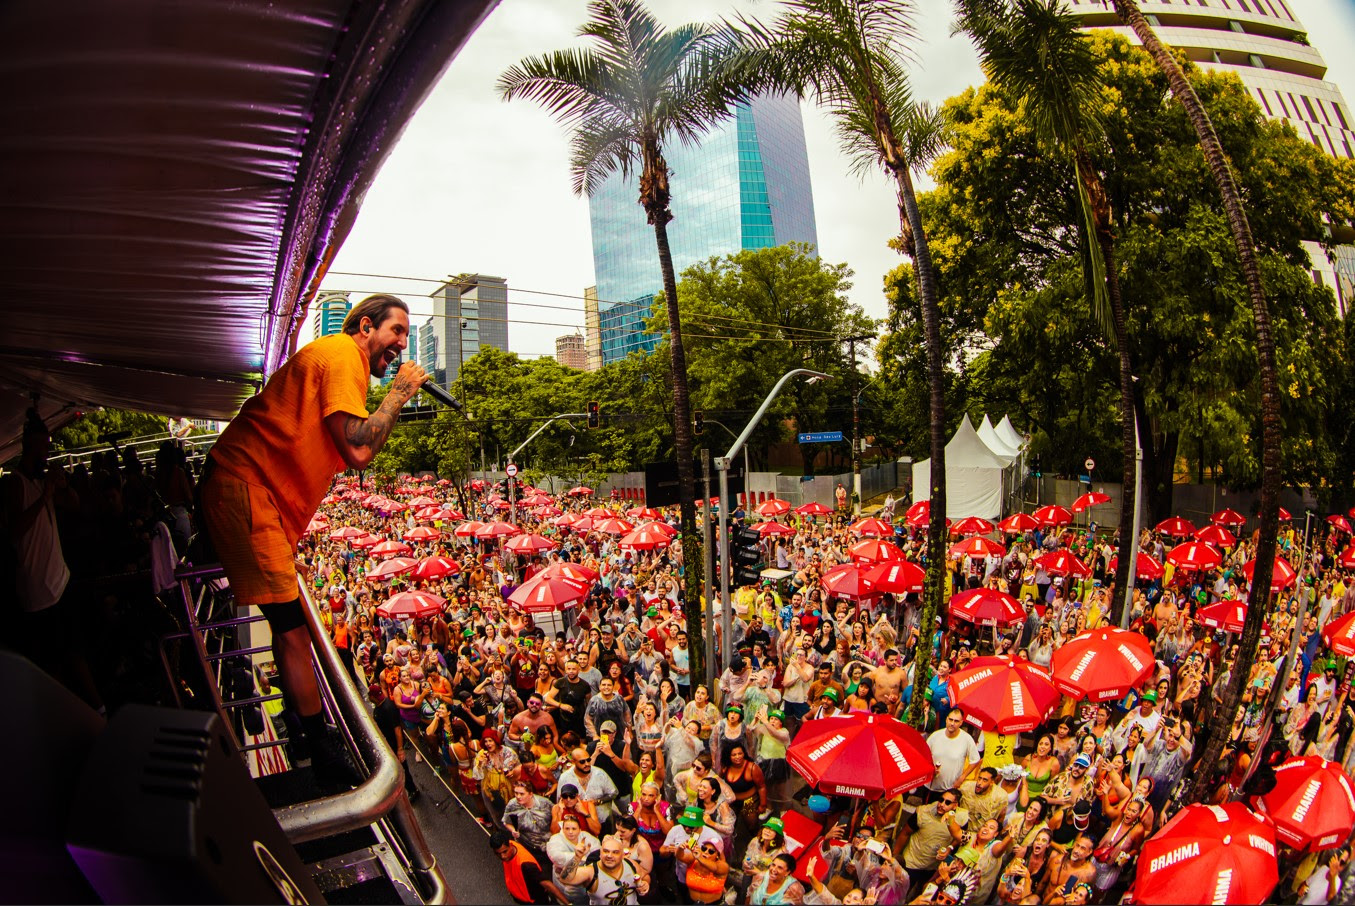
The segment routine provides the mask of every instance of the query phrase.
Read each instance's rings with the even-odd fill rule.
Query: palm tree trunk
[[[1182,103],[1197,134],[1208,166],[1217,183],[1252,305],[1261,383],[1262,471],[1260,494],[1260,531],[1246,620],[1240,642],[1238,659],[1221,705],[1205,730],[1205,741],[1186,803],[1202,801],[1212,792],[1216,764],[1229,735],[1242,689],[1254,661],[1269,599],[1276,548],[1278,497],[1281,479],[1280,418],[1275,350],[1267,304],[1249,224],[1232,171],[1205,109],[1173,56],[1159,40],[1133,0],[1113,0],[1119,18],[1132,29],[1168,79],[1174,96]]]
[[[1121,503],[1118,523],[1119,542],[1110,617],[1111,625],[1119,625],[1125,608],[1131,604],[1126,595],[1130,571],[1136,564],[1137,538],[1133,537],[1134,508],[1138,505],[1136,497],[1136,452],[1134,383],[1127,334],[1127,321],[1118,276],[1114,231],[1109,202],[1102,182],[1084,147],[1076,151],[1075,168],[1086,189],[1093,211],[1097,241],[1104,263],[1107,298],[1110,306],[1119,361],[1121,436],[1123,462]]]
[[[901,227],[912,255],[918,284],[925,339],[929,391],[930,473],[930,508],[927,538],[927,567],[914,663],[913,692],[907,716],[908,725],[921,730],[924,719],[924,708],[931,671],[932,638],[936,616],[943,610],[945,581],[946,496],[945,447],[947,438],[944,390],[943,351],[936,279],[911,177],[906,164],[894,169],[900,206],[903,215]]]
[[[666,227],[672,215],[666,206],[652,218],[660,262],[670,334],[670,358],[674,412],[674,433],[679,483],[683,561],[683,610],[688,636],[690,679],[692,686],[706,683],[708,666],[704,662],[704,627],[701,600],[704,560],[695,514],[695,485],[692,428],[687,370],[683,345],[675,275]],[[719,505],[726,506],[727,502],[722,500]]]

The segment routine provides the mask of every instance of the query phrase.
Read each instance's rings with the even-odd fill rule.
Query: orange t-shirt
[[[240,480],[269,490],[278,509],[283,529],[292,543],[296,542],[327,491],[335,473],[343,469],[345,463],[323,422],[330,413],[341,412],[364,418],[371,368],[353,336],[344,333],[320,338],[302,348],[274,373],[261,393],[247,401],[214,445],[211,455],[218,468]]]

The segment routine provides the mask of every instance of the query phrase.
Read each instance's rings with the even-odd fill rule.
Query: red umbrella
[[[955,544],[948,550],[951,558],[957,557],[982,558],[990,556],[1001,556],[1005,554],[1006,550],[1005,546],[995,541],[977,535]]]
[[[1057,505],[1046,505],[1035,510],[1032,515],[1042,526],[1055,526],[1066,525],[1072,522],[1072,514],[1067,508]]]
[[[791,506],[789,502],[776,498],[772,498],[763,502],[757,506],[755,512],[760,515],[766,518],[771,518],[783,515],[790,512]]]
[[[861,519],[849,526],[850,530],[862,535],[893,536],[894,532],[892,524],[877,518],[870,517]]]
[[[615,513],[609,508],[602,506],[595,506],[584,510],[582,515],[592,519],[604,519],[614,517]]]
[[[405,541],[412,542],[421,542],[438,540],[441,536],[441,532],[435,529],[423,526],[418,526],[405,533],[403,537]]]
[[[906,560],[899,559],[882,561],[869,564],[862,572],[863,579],[877,591],[895,594],[902,594],[922,591],[925,580],[925,573],[918,565]]]
[[[794,508],[794,512],[800,515],[805,516],[816,517],[829,515],[833,512],[830,508],[819,502],[810,502]]]
[[[1110,502],[1112,497],[1101,492],[1088,492],[1075,499],[1071,506],[1071,511],[1076,514],[1082,512],[1088,508]]]
[[[1212,569],[1221,565],[1222,559],[1221,555],[1213,546],[1200,542],[1186,542],[1175,546],[1166,554],[1166,559],[1181,569],[1188,570],[1197,570]]]
[[[425,591],[408,591],[391,596],[388,600],[377,607],[377,613],[383,617],[400,619],[424,617],[442,612],[445,602],[443,598]]]
[[[823,587],[832,595],[859,600],[876,596],[881,593],[863,576],[864,569],[860,564],[850,563],[834,566],[823,574],[820,581]]]
[[[336,541],[351,540],[366,537],[367,533],[363,530],[350,526],[345,526],[333,532],[328,536],[329,540]]]
[[[500,500],[494,501],[493,505],[494,509],[503,512],[508,512],[513,508],[513,504],[506,500]]]
[[[969,667],[950,676],[947,683],[951,701],[965,710],[967,721],[983,729],[1005,734],[1021,733],[1034,729],[1061,698],[1046,670],[1026,660],[1001,657],[979,657],[972,660]]]
[[[671,538],[667,533],[656,528],[654,522],[636,528],[619,540],[618,545],[621,549],[649,550],[664,547],[670,544]]]
[[[636,528],[633,524],[623,519],[613,517],[598,520],[593,526],[594,531],[602,532],[607,534],[620,535],[624,535]]]
[[[994,529],[994,524],[988,520],[975,516],[969,516],[954,524],[950,529],[952,534],[961,535],[985,535],[991,533]]]
[[[1355,543],[1352,543],[1343,550],[1338,556],[1338,564],[1345,569],[1355,569]]]
[[[868,799],[886,799],[918,787],[930,781],[935,774],[932,755],[922,734],[896,719],[883,715],[852,714],[807,721],[786,753],[787,761],[809,784],[828,794]]]
[[[1139,550],[1135,557],[1136,578],[1151,581],[1161,578],[1164,574],[1163,566],[1152,556]],[[1109,560],[1108,570],[1113,573],[1118,565],[1118,555]]]
[[[1230,508],[1226,508],[1213,514],[1210,520],[1212,524],[1223,526],[1239,526],[1244,525],[1246,521],[1246,517]]]
[[[1153,673],[1156,663],[1153,645],[1140,633],[1118,628],[1102,628],[1083,632],[1061,645],[1054,653],[1051,665],[1054,684],[1064,693],[1076,699],[1087,699],[1094,702],[1118,700],[1147,680]]]
[[[909,506],[905,513],[905,521],[911,524],[921,522],[925,523],[930,514],[930,499],[924,499],[916,502]]]
[[[652,521],[636,527],[655,530],[664,534],[670,539],[677,536],[679,533],[678,529],[665,522],[659,521]]]
[[[1023,513],[1016,513],[997,523],[999,528],[1009,534],[1014,534],[1032,531],[1039,527],[1039,522],[1033,516]]]
[[[795,529],[783,524],[773,521],[755,523],[750,527],[756,529],[762,537],[766,537],[770,535],[790,535],[795,534]]]
[[[1297,574],[1287,561],[1282,558],[1277,557],[1274,563],[1271,584],[1272,590],[1280,590],[1294,585],[1297,580]],[[1256,560],[1249,560],[1243,567],[1243,572],[1249,584],[1252,580]]]
[[[640,520],[656,520],[662,517],[661,512],[653,508],[645,506],[646,507],[634,507],[627,511],[627,516],[633,519]]]
[[[519,554],[532,555],[542,552],[552,550],[558,546],[557,542],[535,533],[528,533],[509,538],[503,545],[506,549]]]
[[[329,524],[327,520],[322,517],[317,516],[310,520],[305,530],[306,534],[318,533],[329,528]]]
[[[1218,524],[1212,524],[1197,530],[1194,534],[1195,540],[1206,543],[1218,548],[1229,548],[1236,544],[1236,537],[1230,531]]]
[[[1324,641],[1336,654],[1347,657],[1355,656],[1355,611],[1327,624],[1322,628],[1322,637]]]
[[[414,507],[440,506],[440,502],[426,495],[420,495],[409,501],[409,504]]]
[[[451,485],[452,483],[450,479],[442,478],[444,479],[439,479],[436,483],[437,486],[442,487],[446,487]]]
[[[589,587],[559,576],[548,575],[543,571],[515,589],[509,596],[510,601],[520,606],[522,610],[529,613],[551,611],[571,606],[577,601],[587,596]]]
[[[1278,521],[1285,522],[1292,520],[1292,516],[1288,510],[1283,507],[1279,507],[1277,517]]]
[[[560,508],[552,504],[546,504],[534,508],[533,513],[541,519],[561,515],[562,511]]]
[[[522,529],[513,523],[496,521],[484,524],[475,531],[475,536],[482,539],[506,538],[522,533]]]
[[[594,529],[594,522],[592,518],[585,516],[579,516],[572,521],[567,527],[579,534],[584,534]]]
[[[1163,534],[1175,537],[1185,537],[1193,534],[1195,529],[1192,523],[1179,516],[1173,516],[1158,523],[1155,530]]]
[[[521,501],[522,505],[529,507],[535,507],[549,505],[554,502],[552,496],[542,493],[536,493],[524,497]]]
[[[1046,572],[1052,575],[1069,575],[1084,577],[1091,574],[1091,569],[1079,560],[1069,551],[1065,549],[1060,549],[1043,555],[1035,559],[1035,563],[1043,567]]]
[[[949,605],[951,617],[978,625],[1006,627],[1023,621],[1026,615],[1022,607],[1014,596],[995,589],[982,587],[957,593],[950,598]]]
[[[872,538],[867,538],[848,547],[847,552],[853,560],[865,562],[900,561],[905,559],[903,551],[896,545],[889,541]]]
[[[454,529],[453,534],[458,537],[473,537],[485,524],[475,520],[471,520],[460,525]]]
[[[568,496],[575,497],[583,497],[592,496],[594,492],[592,489],[585,486],[576,486],[567,492]]]
[[[411,558],[400,556],[395,556],[380,563],[366,575],[371,579],[388,579],[408,573],[415,569],[419,561]]]
[[[1355,826],[1355,790],[1339,764],[1314,755],[1289,758],[1275,769],[1275,787],[1258,799],[1261,809],[1274,823],[1278,838],[1296,850],[1322,850],[1337,847],[1348,837]]]
[[[436,580],[448,575],[454,575],[460,572],[460,566],[457,561],[441,556],[433,556],[421,560],[411,573],[412,578],[422,580]]]
[[[411,552],[410,546],[401,541],[390,540],[386,540],[372,547],[371,552],[372,555],[382,559],[390,557],[401,556],[405,556]]]
[[[582,586],[586,591],[599,577],[599,573],[591,568],[576,563],[560,561],[551,564],[533,578],[561,578]]]
[[[1229,632],[1241,632],[1244,626],[1247,610],[1246,602],[1226,600],[1201,608],[1197,611],[1196,618],[1198,622],[1211,627]]]
[[[570,512],[566,512],[552,520],[553,524],[559,527],[567,528],[572,526],[574,522],[580,518],[577,514]]]
[[[444,519],[461,518],[460,516],[453,517],[448,513],[437,506],[430,506],[419,509],[415,514],[415,518],[420,521],[431,521]]]
[[[1352,533],[1352,529],[1350,524],[1344,516],[1338,514],[1329,516],[1326,519],[1327,522],[1348,535]]]
[[[353,548],[364,550],[374,548],[384,540],[380,536],[368,534],[351,540],[350,543]]]
[[[1194,804],[1182,809],[1157,833],[1145,842],[1139,855],[1133,897],[1135,904],[1260,904],[1266,902],[1278,881],[1274,825],[1265,817],[1257,815],[1240,802],[1230,802],[1222,806]]]

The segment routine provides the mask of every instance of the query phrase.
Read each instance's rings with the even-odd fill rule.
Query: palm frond
[[[1111,348],[1115,348],[1117,344],[1114,318],[1107,290],[1105,260],[1097,239],[1098,232],[1091,199],[1085,182],[1075,174],[1074,180],[1077,184],[1085,237],[1084,270],[1093,320]]]
[[[600,59],[590,52],[578,49],[569,49],[526,58],[503,72],[496,84],[496,89],[504,100],[528,99],[539,103],[567,128],[573,127],[592,115],[603,100],[602,92],[611,78]]]
[[[615,174],[628,177],[639,165],[639,148],[633,137],[634,131],[631,124],[621,120],[611,120],[600,117],[586,123],[572,134],[570,168],[573,192],[584,197],[593,195],[606,179]]]

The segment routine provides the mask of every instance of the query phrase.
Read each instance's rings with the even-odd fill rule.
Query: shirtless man
[[[900,666],[900,654],[896,649],[890,648],[885,653],[885,663],[871,671],[868,675],[873,681],[877,699],[885,697],[887,693],[900,693],[907,681],[907,674],[904,668]]]
[[[1079,835],[1074,841],[1071,851],[1066,855],[1059,856],[1056,848],[1051,850],[1051,857],[1057,860],[1049,868],[1041,898],[1043,902],[1048,902],[1056,895],[1065,895],[1078,883],[1094,883],[1095,867],[1091,857],[1095,844],[1087,835]]]

